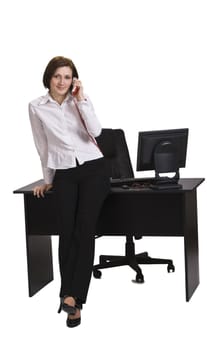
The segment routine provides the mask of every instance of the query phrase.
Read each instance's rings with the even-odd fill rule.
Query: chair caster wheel
[[[175,270],[175,266],[173,264],[169,264],[167,267],[167,269],[168,273],[176,271]]]
[[[99,270],[93,270],[93,274],[94,278],[100,279],[102,275],[102,272]]]
[[[140,283],[144,283],[144,276],[142,275],[138,275],[137,273],[136,278],[135,280],[132,280],[132,282],[142,284]]]

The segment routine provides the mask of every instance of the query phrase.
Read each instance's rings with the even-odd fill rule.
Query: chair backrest
[[[105,157],[107,162],[109,173],[111,178],[115,179],[126,178],[134,178],[134,174],[127,145],[124,132],[122,129],[111,129],[103,128],[101,135],[96,138],[97,142]]]

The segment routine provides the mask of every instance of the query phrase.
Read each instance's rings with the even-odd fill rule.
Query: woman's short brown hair
[[[72,70],[72,78],[78,78],[78,73],[76,68],[74,64],[71,59],[63,57],[64,56],[56,56],[50,60],[44,72],[43,77],[43,83],[45,87],[46,88],[50,89],[50,83],[51,79],[55,72],[57,68],[62,67],[70,67]],[[73,88],[71,84],[70,90],[70,92]]]

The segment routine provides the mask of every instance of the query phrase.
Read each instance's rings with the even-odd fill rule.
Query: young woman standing
[[[56,199],[59,230],[59,263],[61,279],[60,297],[61,301],[59,311],[63,310],[68,313],[67,322],[67,327],[74,327],[80,324],[82,305],[86,302],[93,266],[96,223],[103,203],[110,190],[110,183],[106,168],[104,157],[96,143],[95,138],[100,135],[102,129],[90,100],[83,92],[83,85],[79,79],[77,70],[73,62],[68,58],[60,56],[54,58],[48,63],[43,76],[43,83],[49,92],[44,96],[40,97],[29,103],[29,113],[35,144],[40,157],[44,180],[43,185],[34,188],[34,194],[37,198],[44,197],[45,192],[52,188]]]

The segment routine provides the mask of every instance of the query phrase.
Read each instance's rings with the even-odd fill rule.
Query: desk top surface
[[[111,179],[111,193],[157,193],[182,192],[191,191],[197,188],[204,180],[204,178],[181,178],[178,183],[183,187],[180,189],[160,190],[156,190],[149,188],[150,181],[152,181],[152,178],[132,178],[128,179]],[[13,193],[18,194],[31,194],[33,191],[33,187],[43,184],[43,180],[39,180],[13,191]],[[47,192],[47,194],[51,194],[53,192],[52,190]]]

